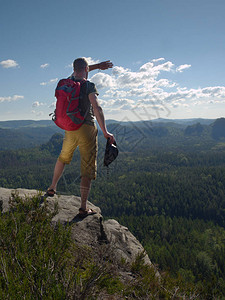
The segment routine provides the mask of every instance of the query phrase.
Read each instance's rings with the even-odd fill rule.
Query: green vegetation
[[[90,201],[101,207],[103,215],[107,218],[114,218],[129,228],[143,245],[152,261],[160,270],[168,275],[167,283],[171,280],[173,287],[177,285],[185,290],[185,285],[193,294],[198,293],[197,299],[223,299],[225,292],[225,148],[224,134],[225,130],[225,119],[221,118],[210,125],[197,124],[185,126],[173,123],[153,125],[143,123],[139,126],[115,124],[111,124],[112,130],[115,134],[120,153],[116,161],[111,165],[108,176],[102,165],[105,141],[100,134],[99,143],[98,176],[92,187]],[[0,152],[0,186],[11,188],[20,187],[45,190],[51,181],[54,164],[60,150],[61,136],[55,135],[48,143],[36,148],[24,150],[4,151]],[[66,168],[65,173],[59,184],[58,189],[61,193],[68,193],[79,194],[79,154],[75,153],[74,161]]]
[[[46,202],[40,207],[40,196],[22,199],[16,194],[12,194],[9,211],[0,215],[0,299],[7,299],[97,299],[100,294],[103,300],[110,295],[114,295],[116,299],[169,299],[173,294],[178,297],[194,295],[195,291],[180,282],[171,279],[167,276],[157,277],[154,268],[144,264],[144,255],[140,254],[131,265],[124,263],[120,267],[113,259],[113,254],[108,250],[106,245],[99,246],[99,250],[79,246],[71,238],[72,227],[68,226],[65,227],[59,223],[53,225],[51,221],[53,216],[57,213],[57,204],[52,212],[48,208]],[[127,274],[126,278],[122,278],[120,272]]]

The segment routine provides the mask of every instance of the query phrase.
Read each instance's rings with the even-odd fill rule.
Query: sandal
[[[87,217],[89,215],[93,215],[98,213],[92,209],[88,208],[87,209],[79,208],[79,212],[78,217],[83,218]]]
[[[48,189],[45,194],[44,197],[53,197],[56,193],[57,192],[53,189]]]

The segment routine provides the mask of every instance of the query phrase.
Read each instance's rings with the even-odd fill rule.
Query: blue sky
[[[88,58],[90,62],[97,62],[109,59],[115,64],[112,70],[90,73],[89,78],[95,82],[100,93],[99,98],[107,119],[128,120],[154,119],[159,117],[166,118],[218,118],[224,116],[225,100],[225,33],[225,0],[116,0],[112,1],[102,0],[60,0],[9,0],[0,2],[0,32],[1,36],[0,59],[0,120],[31,119],[50,119],[48,114],[54,110],[54,90],[58,80],[72,74],[72,63],[75,58],[82,56]]]

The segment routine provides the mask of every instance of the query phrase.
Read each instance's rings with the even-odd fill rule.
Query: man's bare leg
[[[59,160],[58,159],[55,165],[53,177],[52,182],[49,188],[50,189],[54,189],[52,190],[56,191],[57,184],[59,180],[63,173],[65,165],[65,163],[63,163]]]
[[[91,179],[87,177],[83,177],[82,175],[81,180],[80,186],[81,200],[81,208],[84,210],[88,209],[87,208],[87,202],[89,194],[91,187]]]

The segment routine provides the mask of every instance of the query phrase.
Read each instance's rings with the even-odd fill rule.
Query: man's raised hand
[[[113,63],[109,60],[99,63],[99,69],[101,70],[105,70],[113,67]]]

